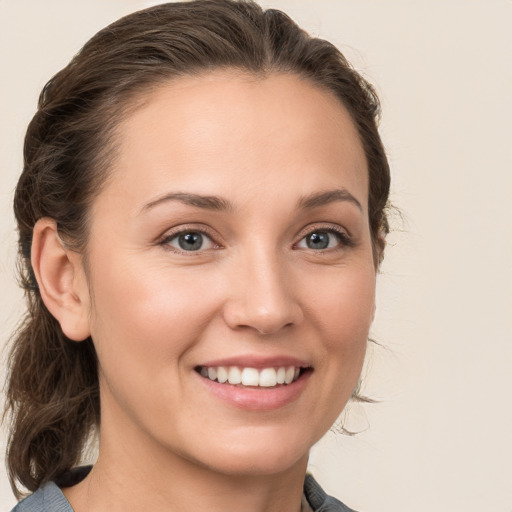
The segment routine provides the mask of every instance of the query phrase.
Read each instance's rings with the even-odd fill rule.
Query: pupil
[[[318,233],[313,233],[308,237],[307,242],[308,247],[312,249],[326,249],[329,245],[329,236],[327,233],[317,232]]]
[[[199,233],[195,233],[191,232],[193,233],[189,233],[179,236],[179,243],[180,247],[184,250],[191,251],[200,249],[202,245],[202,235]]]

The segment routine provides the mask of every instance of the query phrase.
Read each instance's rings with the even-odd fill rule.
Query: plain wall
[[[313,451],[310,468],[325,488],[355,509],[367,512],[488,511],[512,511],[512,121],[512,1],[506,0],[321,0],[310,1],[262,0],[261,5],[281,8],[311,32],[337,44],[359,70],[375,83],[383,104],[382,132],[393,172],[392,199],[405,215],[404,223],[396,222],[378,284],[378,311],[372,334],[384,347],[372,345],[370,362],[366,372],[366,391],[381,403],[353,409],[346,421],[349,427],[365,430],[354,438],[330,433]],[[132,0],[0,0],[0,338],[0,346],[4,346],[24,306],[15,279],[16,236],[12,211],[12,194],[21,168],[23,135],[42,87],[98,29],[126,13],[157,3]],[[0,471],[0,510],[8,510],[14,503],[3,467]],[[0,452],[5,451],[5,434],[0,439]]]

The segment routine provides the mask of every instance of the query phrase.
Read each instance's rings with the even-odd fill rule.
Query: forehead
[[[347,110],[333,94],[293,74],[275,73],[263,77],[232,71],[217,71],[203,75],[178,78],[149,92],[136,110],[118,126],[118,154],[114,164],[112,180],[117,190],[141,196],[176,188],[194,192],[221,195],[228,189],[249,195],[260,186],[287,189],[293,185],[299,194],[306,195],[313,189],[330,189],[341,186],[354,191],[362,205],[367,208],[367,165],[360,138]]]

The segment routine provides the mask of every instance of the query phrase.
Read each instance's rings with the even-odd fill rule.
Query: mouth
[[[297,381],[304,374],[312,371],[312,367],[286,366],[258,368],[233,366],[199,366],[195,368],[196,372],[206,379],[222,384],[245,388],[275,388],[287,386]]]

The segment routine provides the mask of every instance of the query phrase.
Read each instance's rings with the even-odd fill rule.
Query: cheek
[[[367,347],[369,330],[373,321],[375,298],[375,273],[373,265],[365,265],[357,268],[335,270],[332,274],[317,282],[315,287],[310,284],[310,295],[315,299],[310,301],[311,308],[310,313],[313,323],[313,329],[321,336],[321,371],[325,379],[326,395],[325,406],[327,410],[335,404],[338,414],[354,390],[360,375]]]
[[[140,264],[134,260],[123,266],[111,264],[100,269],[93,275],[94,295],[94,302],[91,331],[101,365],[106,369],[106,365],[120,366],[121,360],[125,366],[123,372],[128,375],[131,370],[136,374],[146,373],[154,380],[155,374],[177,364],[179,360],[200,336],[202,327],[214,313],[215,299],[206,291],[191,285],[195,280],[182,275]]]
[[[171,412],[183,406],[181,400],[187,385],[187,373],[192,366],[188,363],[190,356],[201,337],[204,327],[215,313],[216,299],[208,292],[190,284],[199,281],[182,272],[178,274],[146,264],[142,265],[133,260],[123,266],[114,263],[104,266],[93,275],[94,303],[91,329],[99,363],[102,417],[114,423],[127,414],[135,424],[144,428],[147,417],[161,423],[164,430]]]
[[[310,302],[312,316],[325,335],[326,342],[332,345],[333,349],[347,349],[356,348],[362,339],[366,341],[369,329],[373,319],[375,303],[375,272],[372,265],[364,265],[354,269],[333,269],[329,275],[303,286],[309,288],[309,295],[314,298]]]

